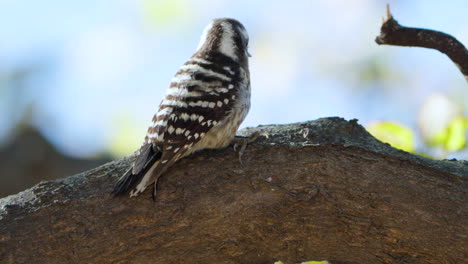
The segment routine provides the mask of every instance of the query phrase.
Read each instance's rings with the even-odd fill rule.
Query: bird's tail
[[[142,168],[135,173],[132,166],[118,181],[114,187],[113,191],[111,193],[115,196],[119,196],[129,194],[145,177],[146,173],[152,173],[151,167],[154,167],[155,163],[159,163],[161,156],[161,151],[151,151],[148,155],[147,159]]]

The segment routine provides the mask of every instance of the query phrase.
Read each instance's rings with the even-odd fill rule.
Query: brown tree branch
[[[235,263],[264,263],[273,264],[276,259],[287,263],[297,263],[308,260],[328,260],[332,263],[462,263],[466,260],[468,185],[468,162],[435,161],[400,151],[378,141],[354,121],[348,122],[339,118],[328,118],[309,122],[244,130],[244,135],[260,129],[271,134],[269,139],[261,139],[246,150],[243,157],[244,166],[240,165],[237,156],[231,149],[203,151],[182,160],[160,179],[156,203],[151,200],[150,190],[135,198],[112,198],[109,194],[116,180],[129,166],[131,158],[112,162],[90,171],[55,181],[44,182],[16,195],[0,199],[0,263]]]
[[[389,5],[387,5],[387,17],[385,18],[381,27],[381,32],[379,36],[377,36],[375,40],[377,44],[382,45],[407,46],[414,47],[419,47],[435,49],[447,55],[457,66],[468,82],[468,51],[461,42],[460,42],[454,37],[445,33],[427,29],[413,28],[402,26],[395,20],[390,12]]]

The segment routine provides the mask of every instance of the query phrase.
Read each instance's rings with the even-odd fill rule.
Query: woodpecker
[[[234,138],[237,130],[249,111],[250,105],[250,76],[248,64],[249,53],[248,48],[249,37],[243,25],[235,19],[227,18],[220,18],[212,21],[204,30],[197,49],[190,59],[181,67],[172,80],[164,98],[152,120],[143,143],[136,155],[136,158],[131,168],[119,179],[112,192],[115,196],[129,194],[131,198],[141,193],[149,186],[154,184],[153,199],[155,198],[158,178],[177,161],[198,150],[209,148],[223,148],[229,145]]]

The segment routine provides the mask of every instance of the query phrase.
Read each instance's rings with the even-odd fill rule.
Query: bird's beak
[[[246,48],[245,53],[247,57],[252,57],[252,56]]]

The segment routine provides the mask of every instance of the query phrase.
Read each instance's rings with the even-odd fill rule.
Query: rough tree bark
[[[237,156],[231,149],[202,151],[179,162],[160,180],[157,201],[153,202],[149,191],[136,198],[112,198],[109,194],[114,183],[129,165],[132,158],[112,162],[90,171],[55,181],[43,182],[28,190],[0,200],[0,263],[272,263],[279,259],[286,263],[326,259],[334,263],[461,263],[467,259],[467,189],[468,161],[435,161],[400,151],[378,141],[353,120],[348,122],[340,118],[328,118],[310,122],[278,126],[258,127],[272,135],[249,146],[243,158],[244,166],[240,165]],[[246,129],[242,133],[251,133],[253,129]]]

